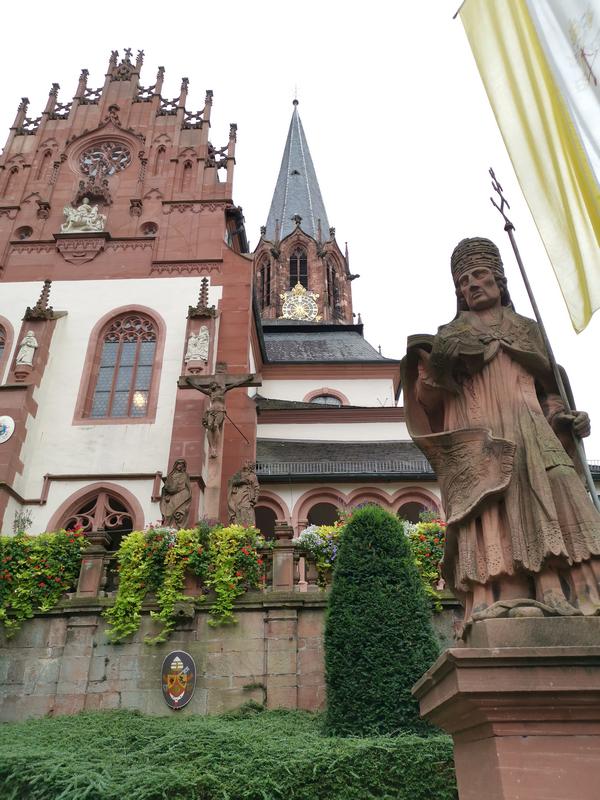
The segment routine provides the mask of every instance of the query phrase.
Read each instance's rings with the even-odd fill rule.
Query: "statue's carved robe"
[[[190,480],[186,471],[179,471],[173,468],[164,481],[160,503],[163,524],[179,528],[184,527],[187,523],[192,496]]]
[[[600,517],[588,497],[582,482],[566,449],[572,448],[567,436],[563,444],[553,429],[552,420],[564,408],[557,391],[537,324],[504,307],[499,325],[486,325],[476,311],[461,312],[453,322],[441,327],[434,338],[428,372],[419,374],[417,353],[410,350],[403,364],[403,383],[408,429],[437,472],[449,524],[442,572],[447,583],[463,600],[472,590],[473,583],[487,584],[499,577],[521,572],[538,573],[545,564],[569,566],[600,554]]]

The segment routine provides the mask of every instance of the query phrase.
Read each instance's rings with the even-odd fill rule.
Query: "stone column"
[[[275,534],[276,540],[273,552],[273,564],[272,591],[283,591],[290,592],[294,590],[294,563],[295,547],[292,541],[293,537],[293,529],[287,522],[277,522],[275,525]]]
[[[204,492],[204,516],[210,520],[220,520],[220,505],[221,483],[221,477],[223,458],[223,436],[221,436],[218,443],[218,448],[216,457],[207,459],[206,486]]]
[[[453,735],[456,770],[460,800],[595,800],[599,797],[600,759],[600,617],[554,617],[550,618],[494,619],[474,623],[466,646],[447,650],[413,688],[423,717]]]
[[[80,572],[76,594],[79,597],[97,597],[102,587],[104,577],[105,558],[110,538],[104,531],[96,531],[85,535],[89,545],[82,557]]]

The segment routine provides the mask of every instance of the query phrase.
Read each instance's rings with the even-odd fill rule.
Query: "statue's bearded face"
[[[475,265],[463,272],[458,282],[459,289],[469,309],[477,311],[501,305],[501,293],[493,272],[487,267],[479,265]]]

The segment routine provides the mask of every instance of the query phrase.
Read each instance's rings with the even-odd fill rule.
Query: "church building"
[[[188,80],[184,78],[177,98],[163,97],[163,67],[150,86],[140,84],[143,53],[111,53],[103,85],[88,86],[88,70],[82,70],[73,99],[62,103],[54,83],[41,116],[29,116],[27,98],[21,101],[0,162],[0,523],[3,534],[12,532],[15,519],[26,520],[31,533],[82,523],[86,531],[109,531],[115,548],[122,534],[162,519],[159,504],[163,479],[182,458],[193,488],[187,526],[203,517],[228,521],[227,483],[246,463],[254,466],[260,490],[255,510],[258,528],[271,536],[276,522],[288,522],[297,534],[309,523],[333,523],[339,511],[371,501],[413,520],[423,508],[439,511],[439,494],[432,470],[410,441],[400,405],[400,361],[384,357],[366,341],[352,305],[353,280],[346,247],[341,248],[330,225],[296,101],[271,206],[256,249],[250,254],[241,209],[233,199],[237,127],[232,123],[227,142],[210,141],[213,93],[207,90],[203,109],[187,109]]]

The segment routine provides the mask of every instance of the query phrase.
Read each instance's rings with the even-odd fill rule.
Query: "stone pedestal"
[[[447,650],[412,689],[419,702],[422,716],[452,735],[454,740],[456,769],[460,800],[596,800],[600,795],[600,618],[563,618],[490,620],[474,624],[466,646]]]
[[[33,366],[26,364],[17,364],[14,369],[14,377],[15,381],[19,383],[23,383],[33,371]]]
[[[76,593],[77,597],[98,597],[106,577],[104,572],[107,549],[111,538],[103,531],[96,531],[86,534],[88,546],[82,557],[77,589]]]
[[[273,550],[273,570],[272,591],[285,591],[289,592],[294,590],[294,565],[295,547],[293,543],[293,528],[285,522],[278,522],[275,526],[275,536],[276,540]]]

